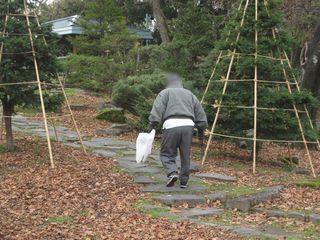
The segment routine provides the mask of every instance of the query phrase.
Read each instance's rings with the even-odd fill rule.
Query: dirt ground
[[[56,163],[57,167],[53,170],[49,169],[45,142],[27,138],[23,138],[17,142],[18,150],[14,153],[1,153],[0,170],[0,179],[1,183],[0,194],[0,239],[146,239],[242,239],[241,237],[213,228],[200,226],[186,222],[173,222],[160,217],[156,219],[141,213],[134,207],[138,199],[148,197],[139,192],[139,186],[133,184],[131,177],[121,172],[118,172],[112,159],[108,159],[91,156],[84,156],[82,152],[64,147],[57,143],[54,144]]]

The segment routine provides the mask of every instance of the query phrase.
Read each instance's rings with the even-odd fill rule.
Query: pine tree
[[[24,11],[24,1],[20,0],[12,1],[6,1],[2,0],[0,6],[0,47],[3,43],[3,51],[2,58],[0,62],[0,87],[0,99],[2,104],[5,124],[7,143],[7,149],[11,151],[14,147],[12,130],[11,117],[14,113],[14,109],[16,105],[24,106],[31,105],[40,104],[38,86],[34,83],[36,80],[35,67],[31,51],[31,47],[27,24],[26,17],[22,15],[10,15],[6,25],[6,14],[22,14]],[[33,34],[33,38],[41,81],[49,83],[54,79],[57,66],[55,54],[56,50],[53,38],[51,38],[51,30],[48,28],[41,30],[37,27],[36,18],[30,17],[31,30]],[[41,34],[45,34],[48,40],[49,52],[45,45]],[[28,82],[33,82],[29,84],[13,85],[2,85],[10,83],[25,83]],[[30,2],[27,7],[31,10],[35,7]],[[5,27],[4,35],[2,33]],[[47,97],[49,96],[47,92]]]
[[[174,41],[182,43],[184,47],[188,49],[193,57],[192,62],[198,62],[197,57],[207,55],[210,50],[214,45],[214,41],[211,40],[214,35],[213,22],[214,18],[210,6],[198,6],[194,4],[194,1],[189,1],[185,4],[180,4],[179,12],[178,17],[173,23],[174,29],[173,33],[174,37]]]
[[[84,34],[74,39],[73,41],[80,54],[99,56],[110,56],[120,62],[125,62],[128,51],[134,46],[136,39],[133,35],[128,32],[123,14],[121,9],[114,0],[91,0],[86,2],[86,6],[79,22],[79,24]]]
[[[308,91],[298,92],[294,82],[294,78],[286,60],[284,66],[293,90],[293,95],[289,94],[284,75],[280,59],[284,59],[283,50],[289,50],[292,45],[293,40],[283,30],[282,21],[282,17],[278,9],[279,0],[269,0],[266,8],[263,1],[259,1],[258,12],[258,22],[255,21],[255,1],[250,1],[244,21],[243,27],[239,27],[244,9],[244,3],[240,12],[234,10],[227,22],[221,38],[216,44],[216,48],[207,59],[202,69],[205,78],[209,80],[212,70],[212,66],[220,52],[223,51],[223,57],[218,65],[207,94],[204,99],[211,122],[215,114],[215,109],[211,106],[219,104],[223,105],[215,132],[243,137],[248,137],[253,127],[254,112],[252,107],[254,102],[254,86],[253,81],[239,82],[229,82],[227,86],[226,94],[222,97],[222,91],[230,62],[231,56],[225,56],[231,54],[233,50],[240,54],[235,57],[229,80],[252,80],[254,76],[255,59],[254,55],[255,51],[255,29],[257,28],[259,38],[258,45],[258,57],[257,61],[258,69],[258,79],[266,82],[259,82],[258,95],[258,138],[263,139],[294,140],[301,140],[301,136],[294,111],[285,109],[293,109],[293,103],[297,104],[298,110],[304,111],[304,103],[308,106],[318,103],[316,101]],[[312,130],[306,115],[307,114],[301,112],[300,115],[308,141],[315,141],[317,136],[316,132]],[[273,40],[272,29],[276,30],[277,38]],[[240,30],[240,37],[238,42],[236,42],[237,35]],[[283,82],[278,84],[270,84],[271,81]],[[272,110],[266,110],[261,108],[275,108]],[[239,108],[239,106],[246,106],[249,108]]]

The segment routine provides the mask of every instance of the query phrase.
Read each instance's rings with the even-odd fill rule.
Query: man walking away
[[[177,75],[168,75],[167,80],[167,88],[163,90],[158,94],[149,117],[149,130],[154,129],[157,124],[159,123],[163,124],[163,132],[160,156],[163,165],[168,178],[167,187],[172,187],[179,178],[181,188],[186,188],[189,179],[190,167],[190,151],[192,140],[193,131],[194,127],[198,128],[199,133],[203,133],[208,125],[206,115],[199,101],[195,95],[188,90],[184,89],[180,77]],[[177,152],[178,148],[180,153],[181,163],[180,176],[178,176],[178,171],[176,163]]]

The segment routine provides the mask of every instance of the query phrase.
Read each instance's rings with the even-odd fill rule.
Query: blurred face
[[[174,86],[182,85],[181,84],[181,80],[179,76],[175,74],[171,74],[167,76],[167,87]]]

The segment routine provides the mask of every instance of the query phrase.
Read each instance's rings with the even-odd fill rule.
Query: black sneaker
[[[177,174],[173,174],[169,176],[168,179],[166,186],[169,187],[173,187],[175,183],[178,179],[178,175]]]
[[[185,189],[189,186],[186,184],[182,184],[181,182],[180,187],[180,188]]]

